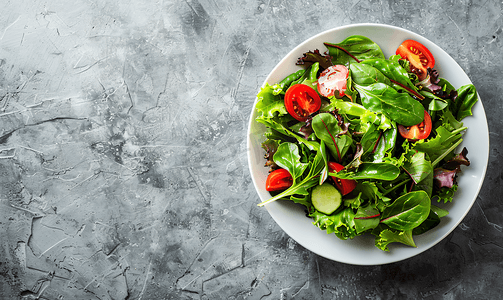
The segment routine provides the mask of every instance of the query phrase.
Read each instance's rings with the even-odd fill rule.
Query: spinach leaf
[[[380,82],[388,85],[392,85],[392,82],[382,73],[377,69],[370,65],[365,64],[361,63],[350,63],[351,77],[353,82],[359,85],[365,86],[376,83]]]
[[[314,131],[316,136],[325,143],[333,157],[340,162],[352,144],[353,141],[350,135],[344,133],[342,129],[339,125],[338,119],[331,114],[327,113],[321,113],[312,118],[312,127]]]
[[[433,168],[431,162],[426,159],[424,152],[416,152],[412,151],[410,159],[404,163],[403,167],[411,177],[415,184],[419,183],[433,173]]]
[[[354,219],[356,232],[359,234],[370,229],[372,229],[378,226],[380,222],[380,212],[375,206],[370,204],[370,203],[364,207],[359,207],[355,215]]]
[[[361,145],[363,149],[363,155],[365,155],[372,152],[374,149],[378,141],[381,134],[381,131],[376,128],[377,126],[371,123],[369,127],[362,137],[360,141]]]
[[[289,171],[293,178],[293,184],[303,174],[308,165],[309,164],[300,162],[301,156],[300,158],[299,151],[297,144],[285,142],[280,144],[273,158],[275,163],[279,166]]]
[[[417,235],[424,233],[433,228],[437,226],[440,222],[440,218],[444,217],[444,216],[448,215],[448,211],[446,210],[433,205],[431,205],[430,212],[427,219],[417,227],[413,229],[412,234]]]
[[[412,231],[413,234],[416,235],[422,234],[437,226],[440,222],[440,217],[432,210],[430,210],[430,211],[427,218],[417,227],[415,227]]]
[[[424,115],[424,109],[420,102],[414,99],[406,93],[400,93],[391,87],[383,83],[377,83],[366,86],[354,85],[360,94],[362,103],[365,108],[374,112],[381,113],[388,115],[390,119],[405,126],[410,126],[415,125],[423,121]]]
[[[391,60],[381,59],[368,59],[363,61],[362,60],[362,64],[370,65],[378,70],[387,77],[390,79],[401,84],[402,85],[412,90],[417,92],[417,89],[410,79],[407,71],[397,62]],[[405,90],[399,85],[393,83],[393,87],[397,90]]]
[[[427,174],[426,177],[416,184],[414,185],[413,190],[415,191],[422,190],[426,192],[430,198],[432,197],[434,182],[434,174],[435,173],[431,172]]]
[[[457,91],[458,95],[455,100],[455,102],[450,106],[451,110],[458,121],[460,121],[464,118],[473,114],[471,110],[473,106],[478,100],[477,93],[475,87],[471,84],[460,87]]]
[[[395,125],[392,128],[382,131],[377,142],[376,146],[373,151],[373,162],[382,162],[386,154],[394,148],[398,131]]]
[[[366,162],[362,162],[356,171],[352,171],[344,169],[336,173],[329,173],[329,175],[337,178],[346,179],[353,179],[357,180],[362,179],[368,179],[387,180],[387,181],[396,179],[400,173],[400,171],[398,167],[392,164],[383,162],[378,163]]]
[[[321,151],[317,151],[315,158],[309,163],[308,168],[309,170],[307,175],[287,189],[271,198],[258,204],[258,206],[262,206],[275,201],[289,196],[296,195],[309,195],[309,189],[315,185],[319,184],[319,179],[320,173],[325,166],[324,160]]]
[[[338,46],[344,49],[348,52],[350,52],[353,56],[359,60],[363,60],[373,58],[385,58],[384,54],[378,45],[370,39],[366,37],[358,35],[354,35],[349,37],[348,37],[340,43],[336,44],[325,43],[325,46],[329,49],[329,54],[332,58],[333,65],[338,64],[346,65],[351,62],[354,62],[354,59],[347,54],[333,45]]]
[[[430,210],[431,200],[425,191],[415,191],[406,194],[398,198],[389,206],[383,211],[381,222],[394,229],[401,230],[410,230],[416,227],[424,221],[428,216]]]

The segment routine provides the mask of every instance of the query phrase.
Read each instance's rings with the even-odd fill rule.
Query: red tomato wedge
[[[332,176],[333,181],[334,180],[336,187],[341,193],[343,196],[349,193],[354,190],[357,184],[358,183],[354,180],[348,179],[342,179],[335,177]],[[333,173],[338,172],[344,168],[342,165],[335,162],[329,162],[328,164],[329,172]]]
[[[296,84],[288,88],[285,94],[284,100],[286,108],[289,114],[297,120],[302,122],[306,121],[311,114],[319,110],[321,106],[321,99],[317,93],[314,89],[307,85],[301,84]]]
[[[396,54],[409,61],[412,67],[412,72],[418,75],[419,79],[422,80],[426,78],[427,74],[427,68],[433,68],[435,64],[435,60],[433,56],[429,50],[425,46],[418,42],[413,40],[405,40],[398,48],[396,51]]]
[[[269,191],[277,191],[284,190],[290,187],[293,183],[293,179],[290,173],[285,169],[277,169],[269,174],[266,180],[266,190]]]
[[[431,118],[427,111],[425,110],[424,118],[422,122],[417,125],[409,126],[398,125],[398,129],[401,136],[411,141],[415,141],[428,138],[431,132],[432,128],[432,123]]]
[[[334,97],[342,98],[345,94],[347,86],[347,80],[349,75],[349,71],[347,67],[343,65],[335,65],[327,68],[321,73],[319,78],[317,87],[318,91],[322,96],[327,97],[336,96]]]

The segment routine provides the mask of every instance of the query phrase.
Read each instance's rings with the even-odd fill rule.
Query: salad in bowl
[[[291,203],[280,210],[285,214],[294,205],[293,211],[303,210],[312,227],[344,242],[350,242],[364,236],[366,240],[372,239],[376,250],[389,253],[391,244],[399,244],[404,248],[416,248],[416,238],[436,229],[449,214],[449,206],[456,202],[459,187],[458,178],[462,177],[465,169],[472,168],[468,153],[471,149],[462,142],[470,126],[464,122],[474,115],[474,106],[480,103],[475,86],[470,82],[457,86],[443,76],[438,57],[416,36],[405,36],[395,48],[386,54],[375,40],[362,30],[361,34],[349,34],[336,40],[327,40],[311,49],[297,49],[297,58],[290,60],[296,68],[281,78],[265,82],[258,94],[251,122],[262,131],[259,143],[262,151],[264,172],[260,181],[253,179],[256,185],[262,185],[260,206],[269,207],[279,201]]]

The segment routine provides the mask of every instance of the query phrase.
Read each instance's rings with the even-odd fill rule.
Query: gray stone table
[[[153,1],[51,0],[3,0],[0,18],[0,299],[450,299],[500,299],[503,291],[503,226],[501,145],[503,77],[502,1],[381,1],[337,0],[288,1],[168,0]],[[483,188],[466,218],[446,239],[420,255],[397,263],[377,266],[353,266],[327,260],[303,248],[283,232],[259,203],[248,169],[245,134],[255,95],[271,68],[296,45],[315,34],[342,25],[365,22],[391,24],[419,33],[445,49],[463,68],[475,84],[486,108],[491,140],[489,165]]]

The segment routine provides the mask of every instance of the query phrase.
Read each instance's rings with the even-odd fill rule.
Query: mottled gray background
[[[183,1],[3,0],[0,18],[0,299],[449,299],[497,299],[503,294],[502,174],[501,147],[503,77],[502,32],[502,1],[385,1],[187,0]],[[255,95],[267,74],[294,46],[315,34],[342,25],[366,22],[382,23],[399,26],[421,34],[447,51],[465,70],[478,89],[488,116],[491,144],[487,176],[477,201],[463,222],[446,239],[419,256],[393,264],[367,267],[347,265],[326,260],[304,249],[282,232],[264,208],[257,208],[258,198],[248,172],[245,137],[248,120]]]

